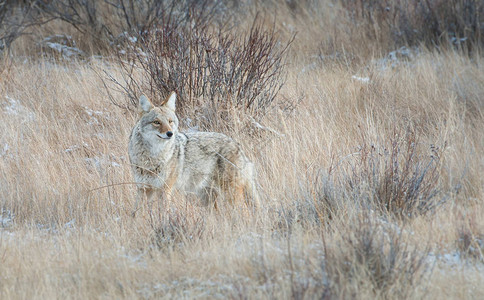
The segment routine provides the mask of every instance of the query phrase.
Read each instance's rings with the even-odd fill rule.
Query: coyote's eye
[[[158,121],[156,120],[152,122],[152,124],[158,126],[162,124]]]

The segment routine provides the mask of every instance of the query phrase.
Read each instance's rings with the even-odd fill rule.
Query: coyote
[[[254,177],[254,167],[244,154],[239,144],[224,134],[212,132],[204,132],[184,133],[178,131],[179,122],[175,113],[176,95],[173,91],[159,107],[155,107],[149,99],[144,95],[140,97],[138,110],[140,117],[133,129],[130,136],[128,152],[137,188],[137,197],[133,215],[135,214],[141,201],[145,198],[149,201],[154,197],[167,196],[171,198],[174,191],[180,192],[186,195],[195,194],[205,205],[212,204],[217,208],[217,202],[222,199],[229,202],[239,202],[245,199],[248,204],[258,206]]]

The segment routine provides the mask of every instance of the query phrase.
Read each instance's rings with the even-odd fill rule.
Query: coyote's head
[[[176,93],[172,92],[169,97],[167,97],[159,107],[155,107],[149,99],[144,95],[140,97],[138,109],[141,117],[138,122],[140,132],[144,139],[153,143],[159,143],[170,139],[177,133],[179,121],[175,114]]]

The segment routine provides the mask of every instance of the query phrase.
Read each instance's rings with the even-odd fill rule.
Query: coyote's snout
[[[159,107],[155,107],[147,97],[141,96],[139,100],[139,106],[140,118],[134,127],[130,136],[128,152],[135,180],[138,185],[138,194],[135,207],[135,213],[142,198],[150,199],[154,196],[161,197],[163,193],[169,197],[175,191],[197,195],[203,203],[216,203],[212,201],[222,201],[239,202],[245,200],[250,204],[257,204],[257,197],[254,183],[254,170],[253,165],[244,154],[239,144],[225,135],[219,133],[209,132],[182,133],[178,131],[179,122],[175,113],[176,99],[176,94],[172,93]]]

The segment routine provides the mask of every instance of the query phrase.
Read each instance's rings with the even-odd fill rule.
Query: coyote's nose
[[[173,136],[173,132],[171,131],[167,131],[166,135],[170,138],[171,137]]]

